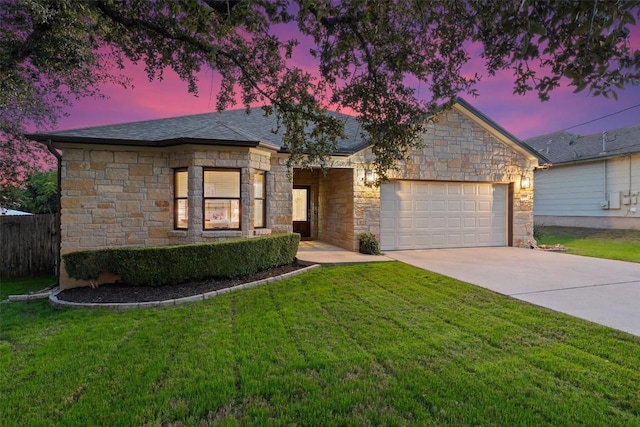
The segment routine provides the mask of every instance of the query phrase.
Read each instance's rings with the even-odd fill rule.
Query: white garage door
[[[507,242],[507,186],[498,184],[410,181],[396,181],[381,186],[381,249],[387,250],[496,246],[505,246]]]

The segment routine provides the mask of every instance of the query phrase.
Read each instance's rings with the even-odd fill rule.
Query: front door
[[[310,196],[310,186],[295,186],[293,189],[293,232],[300,234],[303,239],[307,239],[311,238],[311,217],[310,213],[311,209]]]

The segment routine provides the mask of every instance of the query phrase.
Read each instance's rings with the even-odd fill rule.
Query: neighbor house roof
[[[588,135],[575,134],[564,131],[559,131],[525,140],[525,143],[549,159],[555,164],[583,162],[622,156],[640,153],[640,125],[626,127]]]
[[[32,213],[20,211],[12,209],[4,208],[0,207],[0,215],[11,216],[34,215]]]
[[[61,143],[83,143],[117,145],[163,147],[187,144],[197,144],[235,146],[264,146],[278,150],[283,150],[283,128],[274,133],[276,121],[273,115],[266,118],[260,108],[255,108],[248,114],[242,109],[152,120],[50,132],[27,135],[32,139],[44,142],[48,140]],[[355,117],[335,112],[328,112],[328,114],[343,121],[345,137],[339,141],[339,152],[350,154],[365,146],[361,128]]]

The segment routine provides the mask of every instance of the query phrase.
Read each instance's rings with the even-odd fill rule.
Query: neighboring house
[[[552,167],[535,171],[535,186],[534,211],[536,223],[547,225],[598,228],[640,229],[639,197],[640,193],[640,125],[585,136],[562,132],[558,132],[530,139],[526,143],[551,161]]]
[[[286,165],[288,159],[279,135],[271,132],[275,122],[257,110],[248,115],[240,110],[30,135],[33,140],[48,142],[61,151],[61,253],[110,247],[178,244],[257,236],[278,232],[299,232],[304,239],[316,239],[354,251],[358,250],[358,235],[367,230],[379,237],[382,250],[486,246],[527,246],[533,232],[532,187],[533,170],[543,158],[463,100],[459,100],[452,109],[439,114],[422,138],[425,147],[411,151],[408,157],[379,189],[364,182],[371,177],[372,151],[363,141],[356,119],[333,112],[345,122],[345,135],[329,169],[294,169],[292,179]],[[80,284],[69,279],[61,269],[61,287],[70,287]]]
[[[12,209],[4,208],[0,207],[0,215],[11,216],[13,216],[32,215],[32,213],[20,211]]]

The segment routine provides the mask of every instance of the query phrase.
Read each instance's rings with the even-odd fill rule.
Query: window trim
[[[238,168],[220,168],[204,167],[202,175],[202,230],[207,232],[224,231],[242,231],[242,226],[242,169]],[[238,228],[206,228],[206,202],[210,200],[238,200]],[[238,197],[236,198],[222,197],[206,197],[205,184],[205,178],[206,172],[234,172],[238,173],[239,180]]]
[[[253,223],[254,229],[263,229],[267,228],[266,220],[267,218],[267,171],[257,170],[259,171],[254,171],[254,189],[253,193],[254,201],[254,210],[256,209],[255,200],[262,200],[262,226],[256,226],[255,221],[255,212],[254,212]],[[260,174],[263,178],[263,189],[261,198],[256,197],[255,188],[255,176]]]
[[[188,168],[174,168],[173,173],[173,187],[174,217],[174,230],[188,230],[189,226],[189,216],[188,212],[189,196],[189,192],[188,185],[189,175]],[[186,196],[182,197],[178,197],[177,176],[178,173],[186,173],[187,181],[187,192]],[[187,206],[187,225],[184,227],[179,226],[179,217],[178,213],[179,205],[178,200],[186,200]]]

